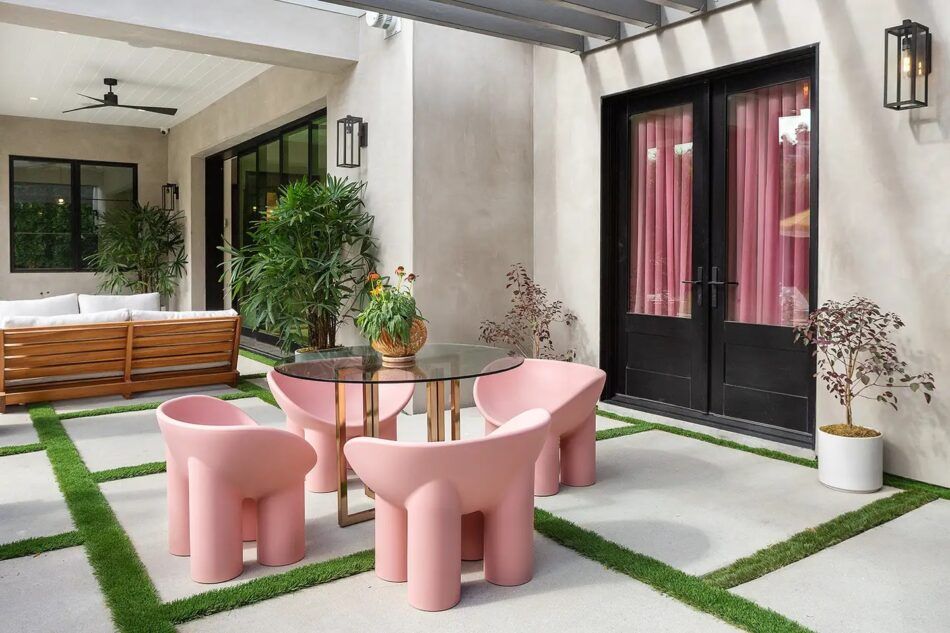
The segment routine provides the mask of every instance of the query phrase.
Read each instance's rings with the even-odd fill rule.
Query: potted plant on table
[[[828,301],[808,316],[808,321],[797,329],[797,337],[807,345],[813,345],[818,359],[818,369],[827,389],[845,409],[845,423],[824,425],[818,429],[817,442],[819,480],[825,485],[840,490],[856,492],[874,492],[883,486],[883,436],[881,431],[853,424],[853,404],[858,398],[871,399],[897,409],[897,390],[902,389],[922,395],[929,405],[934,386],[932,373],[909,374],[906,363],[899,358],[896,348],[889,335],[905,325],[894,312],[883,312],[877,304],[863,297],[854,297],[846,302]]]
[[[413,289],[417,276],[411,273],[406,274],[404,267],[400,265],[395,272],[397,279],[395,285],[391,284],[388,277],[382,277],[373,271],[367,278],[369,289],[369,300],[367,306],[356,318],[356,323],[362,333],[370,342],[373,348],[382,355],[383,364],[387,366],[410,366],[414,363],[415,355],[424,344],[427,337],[427,328],[413,294]]]

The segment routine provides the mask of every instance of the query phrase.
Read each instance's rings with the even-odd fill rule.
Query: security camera
[[[169,129],[164,127],[163,127],[161,128],[160,129],[160,133],[164,136],[169,134]]]

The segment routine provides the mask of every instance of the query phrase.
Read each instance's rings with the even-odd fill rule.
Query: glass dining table
[[[343,448],[347,440],[345,419],[347,385],[362,384],[364,435],[377,437],[379,433],[379,385],[386,383],[424,383],[426,387],[428,441],[445,441],[446,385],[450,392],[451,440],[460,439],[460,380],[513,370],[524,362],[524,356],[496,347],[464,344],[432,343],[425,346],[416,354],[414,366],[392,367],[384,365],[381,355],[368,346],[344,347],[298,355],[293,362],[278,365],[275,371],[294,378],[334,383],[338,490],[338,523],[342,527],[374,519],[373,508],[350,514],[349,509],[347,468]],[[367,495],[373,497],[372,490],[366,489]]]

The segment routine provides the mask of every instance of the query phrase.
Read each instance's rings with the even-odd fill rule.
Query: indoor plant
[[[890,334],[904,326],[899,316],[892,312],[883,312],[877,304],[863,297],[854,297],[845,302],[829,301],[809,315],[808,321],[797,329],[797,336],[806,344],[814,346],[819,371],[827,389],[845,409],[845,423],[824,425],[818,429],[817,442],[819,480],[828,487],[855,492],[873,492],[883,485],[883,436],[880,431],[857,425],[853,421],[853,405],[857,398],[876,400],[897,410],[897,389],[906,389],[912,393],[920,393],[929,404],[934,386],[932,373],[909,374],[906,363],[899,358],[896,347],[889,338]]]
[[[374,272],[367,277],[370,298],[366,308],[357,316],[356,323],[363,335],[370,341],[373,348],[382,355],[384,364],[389,365],[411,365],[414,361],[414,356],[425,343],[427,336],[427,329],[412,292],[417,275],[405,273],[404,267],[400,266],[395,271],[397,279],[395,285],[389,283],[389,279]]]
[[[233,295],[238,298],[241,312],[248,326],[275,333],[285,349],[296,347],[322,349],[335,347],[337,330],[343,321],[352,314],[364,295],[366,273],[375,265],[376,244],[372,235],[373,217],[363,208],[362,195],[366,184],[329,176],[325,182],[300,180],[281,188],[276,207],[255,223],[250,231],[248,244],[238,249],[229,244],[221,248],[230,255],[230,274]]]
[[[173,294],[184,272],[187,261],[183,231],[184,216],[182,212],[147,204],[141,205],[119,206],[107,209],[99,217],[97,250],[85,259],[101,278],[100,290],[111,292],[130,291],[134,293],[158,292],[165,300]]]
[[[525,357],[553,359],[569,361],[574,359],[574,350],[569,350],[564,353],[557,352],[551,334],[551,324],[560,322],[569,327],[576,323],[577,317],[563,306],[560,300],[549,302],[547,298],[547,291],[534,281],[523,264],[517,263],[512,266],[506,276],[506,288],[512,291],[511,306],[501,322],[486,320],[481,323],[480,339],[490,344],[502,343],[513,347]]]

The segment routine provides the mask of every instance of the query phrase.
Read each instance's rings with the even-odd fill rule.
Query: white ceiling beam
[[[660,8],[658,4],[644,0],[543,0],[548,3],[566,8],[628,23],[643,27],[657,26],[660,22]]]
[[[620,38],[620,21],[582,12],[537,0],[434,0],[443,4],[448,4],[562,31],[604,40],[613,40]]]
[[[650,2],[690,13],[705,10],[707,4],[707,0],[649,0]]]

